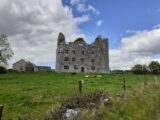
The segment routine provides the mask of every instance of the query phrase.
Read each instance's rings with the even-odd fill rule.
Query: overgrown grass
[[[140,91],[138,90],[142,88],[139,88],[136,93],[131,93],[124,99],[122,99],[112,98],[112,104],[108,106],[105,108],[100,108],[101,118],[101,120],[160,120],[160,85],[158,88],[157,86],[152,84],[153,85],[149,85],[145,90]],[[94,115],[88,114],[80,117],[78,120],[97,120]]]
[[[79,80],[84,80],[83,89],[83,93],[88,93],[97,90],[102,90],[106,91],[110,94],[112,95],[116,95],[116,93],[121,92],[123,91],[122,86],[123,81],[123,77],[125,77],[127,82],[127,90],[131,90],[140,83],[147,79],[149,81],[154,81],[154,76],[152,75],[146,75],[148,76],[141,75],[123,74],[125,75],[109,74],[110,75],[105,74],[101,74],[102,76],[103,77],[95,78],[85,78],[85,74],[80,74],[72,75],[68,73],[12,73],[8,74],[0,74],[0,104],[4,105],[3,119],[6,119],[7,117],[11,117],[14,119],[23,118],[21,119],[38,120],[42,120],[46,114],[46,112],[58,106],[59,101],[61,97],[64,97],[76,95],[78,92],[77,84]],[[118,116],[118,114],[116,113],[109,113],[114,115],[112,116]],[[160,80],[160,76],[157,76],[157,79]],[[152,102],[152,99],[149,101]],[[126,110],[127,112],[127,108],[126,106]],[[147,96],[146,98],[143,99],[147,99]],[[131,113],[130,111],[128,114]],[[123,111],[122,114],[123,116]]]

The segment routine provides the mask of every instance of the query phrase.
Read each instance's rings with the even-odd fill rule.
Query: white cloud
[[[97,26],[100,27],[102,25],[103,21],[104,20],[98,20],[96,23]]]
[[[37,64],[42,64],[40,65],[51,63],[55,64],[55,56],[58,33],[62,32],[66,35],[67,39],[67,41],[72,41],[78,37],[80,36],[85,38],[85,34],[81,33],[80,28],[79,30],[78,25],[89,20],[91,18],[87,15],[83,15],[75,18],[72,13],[72,9],[71,9],[67,6],[63,6],[62,1],[60,0],[29,0],[25,1],[19,0],[2,0],[4,4],[0,4],[0,32],[8,35],[8,38],[11,43],[11,45],[15,54],[14,57],[11,62],[12,63],[22,58],[24,58],[27,60],[31,60]]]
[[[160,24],[157,25],[153,27],[154,29],[159,28],[160,28]]]
[[[160,46],[159,48],[160,42],[160,29],[154,29],[150,31],[145,30],[140,32],[139,32],[136,34],[132,36],[125,38],[122,39],[122,50],[134,53],[143,54],[143,53],[146,54],[156,54],[160,52]]]
[[[74,5],[78,4],[80,1],[81,0],[71,0],[71,4]]]
[[[89,4],[88,7],[88,11],[91,11],[97,14],[98,16],[100,14],[100,10],[99,12],[96,8]]]
[[[136,34],[142,31],[132,30],[127,30],[126,33]]]
[[[159,56],[160,54],[160,49],[159,44],[160,46],[160,28],[157,29],[147,30],[135,32],[135,34],[128,37],[122,38],[121,43],[121,47],[118,49],[110,50],[110,58],[111,68],[114,69],[128,69],[132,67],[133,65],[138,64],[148,64],[150,61],[155,60],[160,60]]]
[[[95,7],[90,4],[88,4],[87,5],[86,0],[71,0],[71,2],[70,3],[76,7],[79,12],[83,13],[88,12],[92,12],[98,15],[100,14],[100,11],[95,8]]]

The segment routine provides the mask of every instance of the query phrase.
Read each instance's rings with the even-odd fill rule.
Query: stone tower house
[[[65,40],[65,36],[61,33],[60,32],[58,38],[57,42],[56,59],[56,71],[59,72],[74,72],[78,73],[82,72],[89,73],[109,73],[109,54],[108,39],[104,38],[101,37],[103,36],[98,36],[92,44],[88,44],[81,38],[76,39],[74,42],[66,43]]]

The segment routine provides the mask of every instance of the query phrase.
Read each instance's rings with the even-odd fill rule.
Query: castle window
[[[94,63],[95,61],[95,59],[91,59],[91,62]]]
[[[68,54],[69,52],[69,50],[64,50],[66,51],[64,52]]]
[[[94,54],[96,52],[93,51],[90,53]]]
[[[72,58],[72,61],[76,61],[76,58]]]
[[[95,67],[93,66],[91,66],[91,70],[95,70]]]
[[[65,61],[69,61],[69,57],[65,57],[64,60]]]
[[[78,66],[74,65],[74,69],[78,69]]]
[[[72,50],[72,53],[75,54],[75,50]]]
[[[68,65],[64,65],[64,69],[69,69],[69,66]]]
[[[83,46],[83,44],[78,44],[79,46]]]
[[[82,53],[83,56],[85,52],[84,51],[80,52]]]
[[[81,58],[81,62],[84,62],[84,58]]]
[[[59,53],[63,53],[63,48],[60,48],[58,52]]]

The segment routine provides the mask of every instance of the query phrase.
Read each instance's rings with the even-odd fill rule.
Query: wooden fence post
[[[2,119],[3,106],[4,105],[0,105],[0,120]]]
[[[82,80],[80,80],[79,82],[78,80],[79,88],[79,94],[82,95],[82,89],[83,85],[82,84]]]
[[[148,80],[146,76],[144,76],[144,86],[145,88],[148,84]]]
[[[123,84],[124,96],[126,96],[126,80],[127,79],[123,78]]]
[[[147,80],[144,80],[144,87],[146,87],[148,83],[147,84]]]
[[[157,76],[154,76],[156,86],[157,84],[158,86],[158,81]]]

